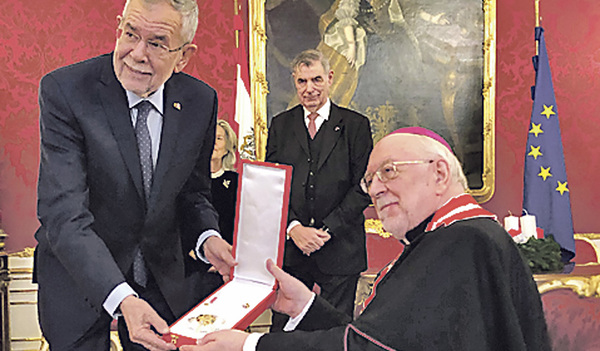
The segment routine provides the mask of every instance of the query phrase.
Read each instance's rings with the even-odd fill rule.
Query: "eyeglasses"
[[[416,160],[414,161],[398,161],[385,164],[380,167],[373,173],[366,174],[361,180],[360,185],[362,189],[365,193],[369,193],[373,180],[373,179],[376,174],[378,178],[383,184],[395,178],[400,174],[399,166],[406,165],[411,165],[431,163],[435,160]]]
[[[174,49],[171,49],[165,45],[155,40],[146,40],[145,45],[148,54],[156,57],[160,57],[165,56],[171,53],[182,50],[189,42],[185,43],[179,47]],[[124,43],[133,47],[137,46],[140,41],[142,40],[141,36],[127,29],[120,29],[120,34],[119,38]]]

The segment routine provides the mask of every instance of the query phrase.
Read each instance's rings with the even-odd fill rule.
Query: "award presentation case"
[[[233,254],[239,265],[232,268],[231,279],[175,322],[170,328],[170,333],[163,335],[163,339],[178,346],[193,344],[207,333],[224,329],[245,329],[263,312],[272,304],[275,298],[276,281],[266,269],[266,261],[271,258],[281,268],[286,237],[287,217],[292,170],[292,166],[242,160],[239,176],[240,182],[237,195],[236,218],[234,233]]]

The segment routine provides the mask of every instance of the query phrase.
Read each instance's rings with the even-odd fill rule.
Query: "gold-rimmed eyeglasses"
[[[145,46],[148,54],[153,56],[158,57],[166,56],[167,54],[182,50],[189,42],[185,43],[179,47],[172,49],[160,42],[156,40],[151,39],[147,39],[145,42]],[[120,33],[119,38],[125,44],[134,47],[142,40],[141,36],[128,29],[120,29]]]
[[[381,182],[385,183],[390,180],[395,179],[399,174],[399,166],[406,165],[411,165],[431,163],[435,160],[414,160],[412,161],[399,161],[387,163],[379,167],[374,173],[370,173],[366,174],[360,181],[360,185],[363,191],[368,194],[373,181],[375,174]]]

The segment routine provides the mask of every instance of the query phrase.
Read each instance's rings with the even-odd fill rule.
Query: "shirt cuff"
[[[242,351],[255,351],[259,340],[261,336],[265,334],[263,333],[253,333],[249,334],[245,341],[243,345]]]
[[[212,236],[215,236],[219,238],[222,238],[220,234],[215,230],[211,229],[204,231],[200,236],[197,242],[195,250],[195,253],[198,258],[205,263],[209,264],[211,263],[207,260],[202,251],[202,245],[205,241],[207,239]]]
[[[289,241],[290,237],[289,234],[292,229],[297,226],[302,224],[297,220],[292,220],[294,221],[291,221],[287,228],[286,233],[286,239],[288,239]]]
[[[123,300],[128,296],[131,295],[138,297],[137,293],[133,290],[129,284],[124,281],[113,289],[105,300],[103,304],[103,308],[114,318],[120,317],[121,313],[117,310]]]
[[[294,317],[290,317],[290,318],[286,324],[283,329],[283,331],[294,331],[297,326],[302,320],[315,300],[316,295],[313,291],[311,298],[304,307],[300,314],[298,316]]]

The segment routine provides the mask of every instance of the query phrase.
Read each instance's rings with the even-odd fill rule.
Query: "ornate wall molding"
[[[376,234],[384,238],[388,238],[392,236],[392,234],[385,231],[382,224],[381,220],[377,219],[366,219],[365,222],[365,229],[366,233]]]
[[[256,145],[255,147],[257,160],[264,161],[266,154],[266,144],[268,135],[267,122],[267,106],[266,97],[268,93],[268,84],[266,80],[266,43],[267,39],[266,35],[264,11],[265,7],[265,0],[249,0],[249,23],[250,31],[249,43],[250,93],[253,110],[254,120],[254,133]]]
[[[600,275],[590,276],[585,276],[563,277],[557,275],[553,275],[545,277],[536,274],[536,280],[543,279],[543,282],[538,283],[538,289],[541,294],[558,289],[570,289],[582,297],[600,297]]]
[[[600,233],[576,233],[578,234],[574,234],[574,236],[576,239],[581,238],[583,238],[591,240],[600,240]]]
[[[10,257],[33,257],[34,255],[35,248],[33,247],[26,247],[21,251],[9,254]]]

